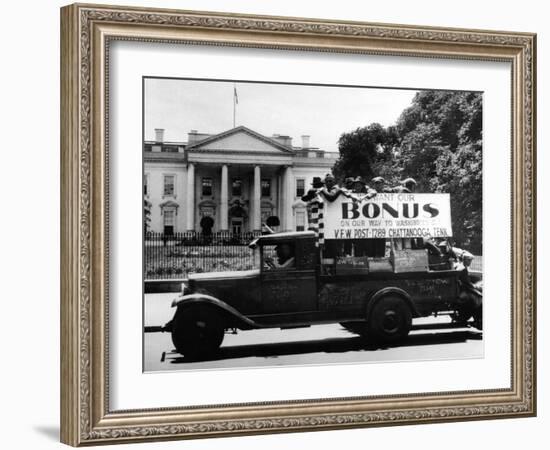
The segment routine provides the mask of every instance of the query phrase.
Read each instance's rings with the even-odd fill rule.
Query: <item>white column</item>
[[[283,226],[285,231],[289,231],[293,230],[293,225],[292,208],[294,189],[294,179],[293,170],[291,166],[287,166],[285,170],[284,177],[283,190],[283,203],[282,210]]]
[[[279,208],[280,230],[285,232],[286,228],[286,215],[285,211],[286,199],[286,179],[287,181],[286,172],[286,166],[282,171],[279,176],[279,195],[280,193],[279,202]]]
[[[194,164],[190,163],[189,162],[187,172],[187,207],[186,216],[187,222],[186,229],[189,231],[194,231],[195,213],[195,169]]]
[[[260,166],[254,166],[254,178],[253,201],[253,231],[261,231],[261,173]]]
[[[223,165],[221,169],[221,181],[220,204],[220,231],[228,231],[228,165]]]

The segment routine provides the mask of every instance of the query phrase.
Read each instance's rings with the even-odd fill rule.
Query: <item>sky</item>
[[[166,79],[155,79],[147,78],[145,82],[144,109],[144,128],[145,140],[154,140],[154,128],[165,128],[165,141],[187,141],[187,134],[191,129],[202,133],[217,134],[233,127],[233,111],[234,87],[237,92],[236,117],[235,126],[243,125],[266,136],[276,134],[292,136],[294,146],[301,146],[301,135],[310,135],[310,145],[326,151],[338,152],[337,140],[342,133],[377,122],[385,126],[394,124],[403,110],[410,105],[416,91],[412,90],[309,85],[297,85],[245,82]]]

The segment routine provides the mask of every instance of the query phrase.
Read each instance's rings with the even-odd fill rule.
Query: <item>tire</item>
[[[482,283],[477,283],[473,285],[474,289],[470,289],[462,288],[458,298],[458,302],[456,314],[456,320],[458,323],[469,324],[469,320],[473,317],[473,326],[482,331]]]
[[[388,296],[382,298],[375,303],[370,312],[367,323],[367,334],[368,338],[381,343],[395,343],[401,341],[407,337],[412,325],[412,313],[410,308],[402,298],[395,296]]]
[[[178,353],[192,359],[203,359],[208,357],[214,355],[221,345],[224,337],[225,328],[221,314],[213,308],[201,306],[197,307],[190,307],[184,308],[178,311],[172,325],[172,341]]]

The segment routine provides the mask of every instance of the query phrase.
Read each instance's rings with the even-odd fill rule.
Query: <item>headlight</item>
[[[171,302],[171,307],[175,307],[180,299],[184,296],[191,293],[191,289],[190,288],[187,280],[181,283],[181,294]]]
[[[190,289],[187,281],[183,281],[181,285],[181,295],[185,295],[189,293],[190,293]]]

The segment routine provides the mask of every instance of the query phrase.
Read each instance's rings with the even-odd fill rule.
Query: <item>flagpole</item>
[[[234,86],[233,105],[233,128],[235,128],[236,124],[236,89],[236,85],[234,82]]]

